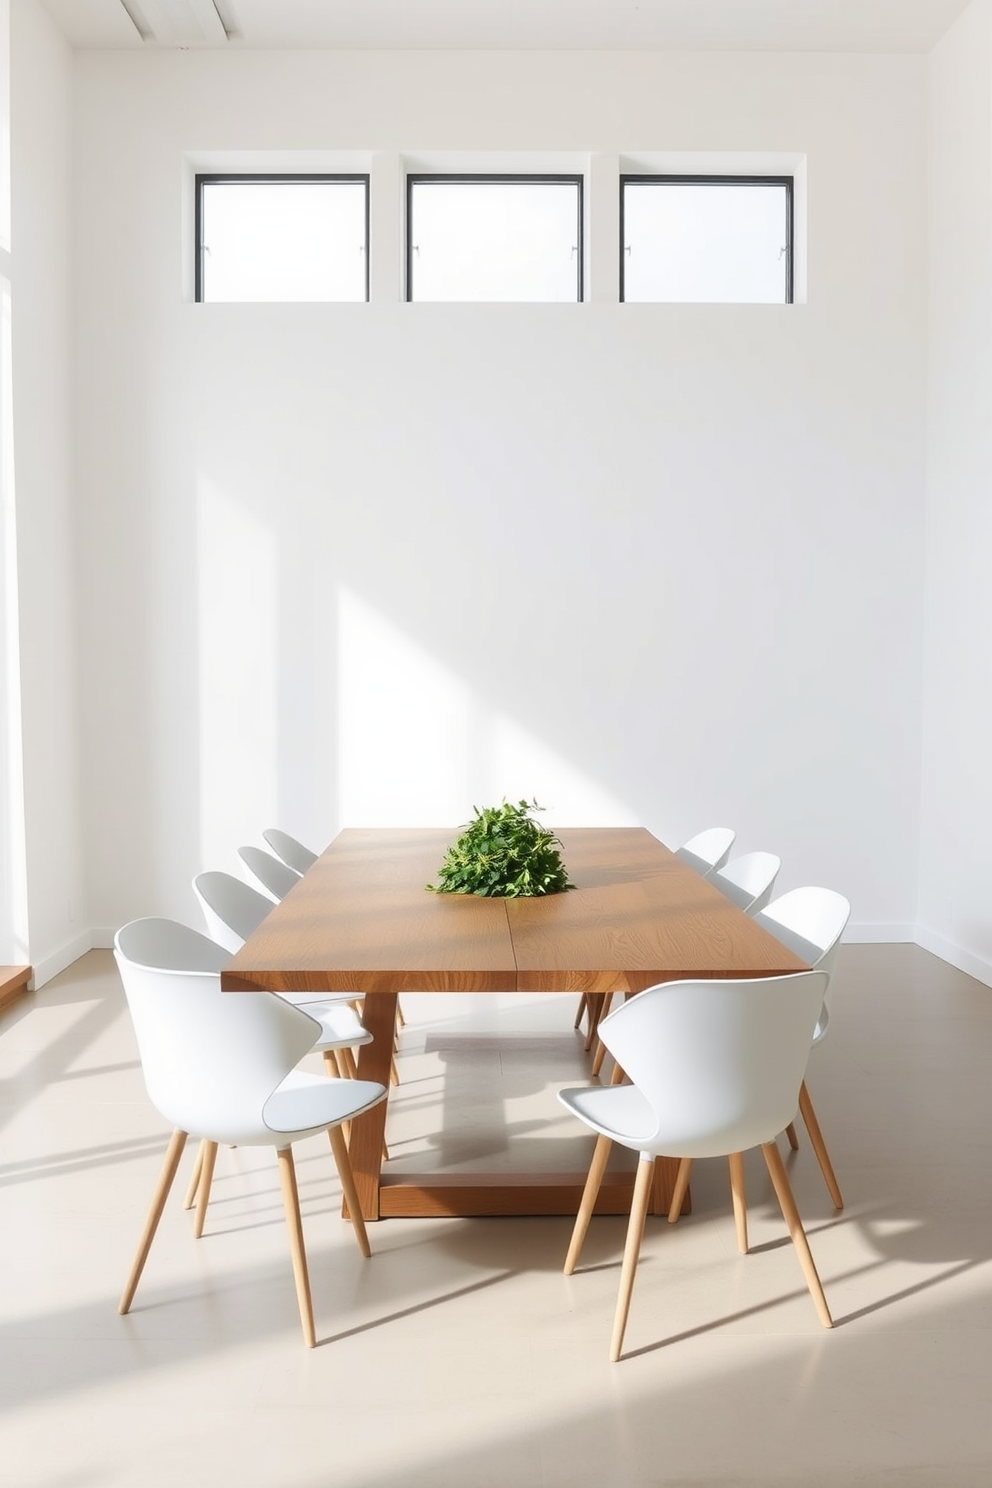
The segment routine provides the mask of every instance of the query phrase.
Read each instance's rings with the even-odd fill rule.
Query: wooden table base
[[[585,1173],[483,1174],[408,1173],[391,1175],[386,1168],[380,1178],[378,1215],[367,1218],[407,1217],[576,1215],[586,1178]],[[594,1210],[596,1214],[628,1215],[630,1211],[635,1170],[606,1173]],[[667,1214],[678,1164],[670,1159],[658,1159],[652,1212]],[[688,1197],[682,1212],[689,1212]]]

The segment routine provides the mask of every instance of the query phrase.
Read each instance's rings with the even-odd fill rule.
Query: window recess
[[[409,301],[581,302],[583,279],[583,184],[581,176],[537,175],[412,175],[407,175],[407,219],[406,294]]]
[[[195,175],[195,298],[197,302],[246,301],[366,301],[369,296],[368,244],[369,238],[369,179],[367,175]]]
[[[640,174],[620,177],[620,300],[630,302],[793,303],[793,176],[648,175]]]

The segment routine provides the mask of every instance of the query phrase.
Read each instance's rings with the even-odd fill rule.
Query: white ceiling
[[[630,49],[818,51],[928,51],[968,4],[970,0],[42,0],[72,45],[81,48],[122,48],[194,46],[272,48],[415,49]]]

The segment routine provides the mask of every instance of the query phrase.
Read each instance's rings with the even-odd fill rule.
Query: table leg
[[[380,1219],[379,1192],[388,1095],[386,1100],[352,1122],[349,1152],[364,1219],[368,1222]],[[363,1021],[374,1041],[359,1048],[358,1078],[380,1082],[390,1091],[390,1066],[392,1058],[397,999],[396,991],[368,992],[362,1006]]]

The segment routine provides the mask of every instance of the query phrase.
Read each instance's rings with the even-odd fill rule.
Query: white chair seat
[[[558,1090],[558,1100],[593,1129],[623,1144],[639,1148],[641,1144],[649,1145],[657,1130],[657,1117],[650,1103],[637,1087],[632,1084],[573,1087]]]
[[[264,1121],[273,1136],[292,1133],[294,1141],[302,1136],[320,1134],[328,1125],[352,1120],[382,1100],[382,1086],[374,1082],[359,1080],[330,1080],[326,1077],[298,1070],[292,1072],[268,1098],[263,1107]]]

